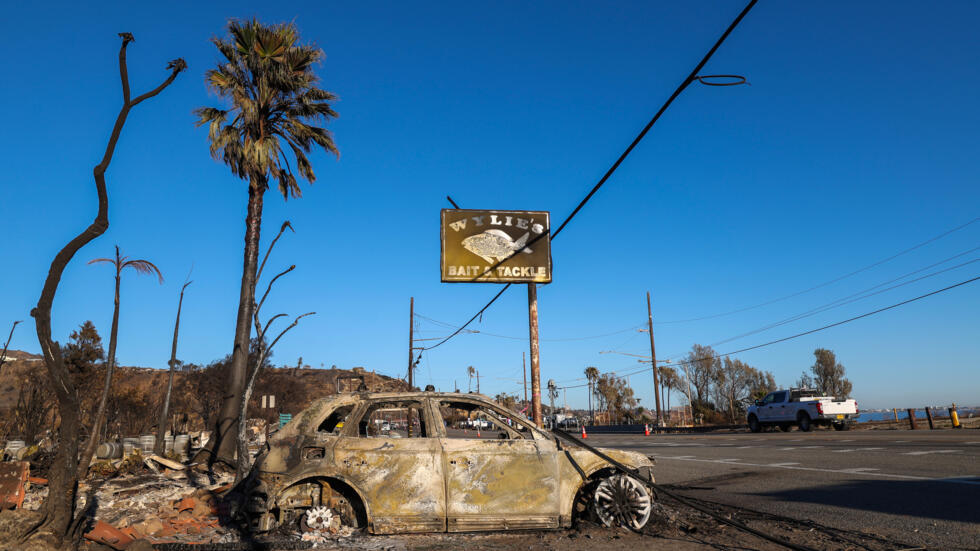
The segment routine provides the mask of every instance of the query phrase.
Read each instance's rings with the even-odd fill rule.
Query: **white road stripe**
[[[842,469],[841,472],[860,473],[861,473],[880,470],[881,469],[873,468],[851,468],[847,469]]]
[[[847,474],[860,474],[870,476],[916,480],[946,483],[953,483],[980,486],[980,481],[976,477],[968,476],[963,476],[943,478],[936,478],[865,471],[858,473],[852,472],[849,470],[841,470],[814,468],[808,467],[799,467],[797,463],[756,464],[744,463],[739,463],[739,465],[754,467],[769,467],[793,470]],[[674,459],[699,462],[715,462],[715,460],[698,459],[687,457],[683,457],[655,456],[659,459]]]
[[[786,451],[799,449],[795,447],[786,447],[784,448],[779,448],[779,450]]]
[[[904,452],[903,455],[911,455],[915,456],[931,454],[952,453],[957,453],[962,450],[926,450],[928,451]]]
[[[880,450],[885,449],[880,447],[867,447],[865,448],[855,448],[851,449],[833,450],[836,453],[847,453],[855,451],[867,451]]]

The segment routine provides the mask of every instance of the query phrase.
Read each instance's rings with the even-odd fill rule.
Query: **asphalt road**
[[[687,435],[589,435],[587,442],[593,445],[634,450],[656,458],[656,482],[674,485],[686,494],[708,500],[859,531],[868,532],[932,549],[980,549],[980,430],[911,431],[905,430],[835,432],[823,430],[805,433],[796,430],[786,433],[734,433]]]

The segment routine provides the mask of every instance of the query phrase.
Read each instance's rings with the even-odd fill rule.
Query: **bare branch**
[[[262,343],[264,342],[264,338],[266,333],[276,319],[287,316],[287,313],[281,313],[274,316],[267,321],[264,328],[259,335],[259,342]],[[265,347],[261,343],[260,346]]]
[[[287,327],[282,331],[279,334],[266,348],[266,352],[272,351],[272,349],[279,340],[284,335],[290,330],[298,325],[299,321],[304,317],[310,316],[315,314],[315,312],[308,312],[295,318],[293,322]]]
[[[187,68],[187,64],[181,57],[168,63],[167,68],[172,71],[169,77],[162,83],[154,89],[139,96],[128,105],[132,107],[158,94],[164,89],[172,83],[178,74]]]
[[[283,222],[277,235],[270,244],[263,259],[256,276],[256,281],[260,280],[264,267],[273,248],[287,227],[292,231],[295,232],[295,231],[288,220]]]
[[[257,316],[273,285],[277,279],[295,269],[297,265],[291,265],[290,267],[276,275],[269,283],[266,290],[263,295],[262,298],[258,303],[255,309],[255,315]]]
[[[126,49],[129,43],[135,40],[132,33],[126,32],[118,33],[118,37],[122,38],[122,43],[119,54],[119,62],[120,74],[123,96],[123,101],[124,105],[128,105],[130,101],[130,87],[128,77],[128,71],[126,61]]]
[[[14,321],[9,334],[6,342],[3,349],[0,353],[0,370],[5,362],[10,341],[11,341],[13,333],[17,325],[21,323],[21,320]]]

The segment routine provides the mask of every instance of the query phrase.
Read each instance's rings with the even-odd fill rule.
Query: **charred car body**
[[[652,461],[639,453],[616,450],[602,450],[608,457],[633,469],[643,481],[618,473],[609,463],[585,449],[560,443],[552,434],[537,428],[520,416],[477,394],[419,392],[337,395],[317,401],[281,429],[258,458],[248,484],[250,488],[247,509],[257,532],[296,522],[308,529],[329,509],[339,513],[345,524],[379,534],[414,532],[458,532],[507,529],[553,529],[571,526],[573,515],[591,510],[606,525],[620,524],[640,530],[651,513],[651,497],[644,482],[653,482]]]

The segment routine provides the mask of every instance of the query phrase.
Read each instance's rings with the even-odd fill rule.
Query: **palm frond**
[[[228,108],[206,107],[195,110],[198,126],[208,125],[211,155],[228,165],[233,174],[265,189],[271,180],[276,180],[283,198],[302,196],[297,176],[311,183],[316,179],[307,155],[315,146],[337,155],[337,150],[330,132],[313,122],[325,123],[338,116],[329,103],[337,99],[335,95],[316,86],[319,80],[312,67],[324,58],[323,51],[311,44],[299,44],[299,33],[292,23],[265,25],[254,19],[229,21],[227,37],[212,40],[224,60],[205,74],[206,85],[219,97],[231,103]],[[290,167],[289,152],[296,158],[297,175]]]
[[[138,259],[136,260],[129,260],[122,264],[122,270],[128,267],[134,269],[137,273],[145,275],[151,275],[155,273],[157,275],[159,283],[162,284],[164,280],[161,272],[153,263],[147,260]]]
[[[105,258],[98,258],[90,260],[86,263],[90,265],[93,264],[102,263],[106,263],[115,264],[115,259]]]

